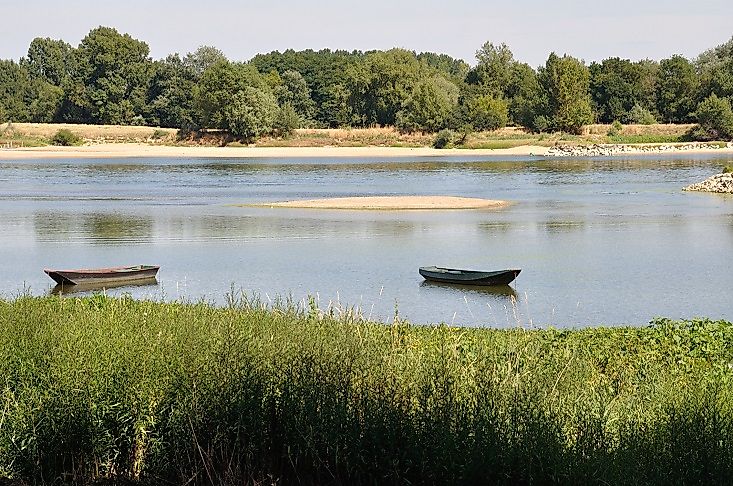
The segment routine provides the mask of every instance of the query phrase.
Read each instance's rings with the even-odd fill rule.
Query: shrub
[[[443,129],[437,133],[433,143],[433,147],[437,149],[442,149],[450,146],[453,142],[455,135],[453,131],[448,129]]]
[[[67,129],[59,129],[51,138],[51,144],[58,146],[72,146],[81,145],[82,139],[77,135]]]
[[[545,115],[539,115],[534,118],[531,129],[536,132],[540,133],[549,131],[550,126],[550,121]]]
[[[733,166],[725,166],[723,169],[722,173],[724,174],[733,173]]]
[[[154,140],[160,140],[165,138],[169,135],[168,134],[165,130],[157,129],[152,133],[151,138]]]
[[[650,111],[638,104],[637,104],[628,112],[627,119],[627,123],[632,124],[638,124],[649,125],[657,123],[657,122],[654,116]]]
[[[623,129],[623,125],[617,120],[615,120],[612,124],[609,130],[608,129],[607,135],[611,137],[616,136],[617,136],[621,133]]]
[[[696,114],[699,126],[699,130],[693,130],[690,135],[697,140],[733,139],[733,112],[730,102],[725,98],[718,98],[714,93],[697,106]]]
[[[302,122],[300,117],[291,104],[287,103],[278,109],[278,112],[273,125],[273,131],[277,136],[286,137],[292,134],[295,130],[301,126]]]
[[[490,131],[506,126],[508,119],[508,105],[505,100],[487,95],[476,98],[469,104],[468,113],[469,121],[476,130],[481,131],[489,130]]]

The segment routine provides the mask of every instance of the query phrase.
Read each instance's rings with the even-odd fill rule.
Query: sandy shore
[[[544,155],[549,147],[525,146],[507,149],[483,150],[416,148],[384,147],[185,147],[126,143],[110,143],[75,147],[62,147],[50,146],[31,148],[0,149],[0,159],[63,158],[116,158],[139,157],[195,157],[218,158],[249,158],[264,157],[268,158],[287,157],[389,157],[412,156],[441,156],[462,155],[466,156],[485,155]]]
[[[290,208],[325,209],[372,210],[435,210],[494,209],[508,206],[508,201],[446,196],[377,196],[375,197],[354,197],[288,201],[262,204],[242,205],[243,206]]]
[[[427,147],[413,148],[391,147],[229,147],[148,145],[143,143],[107,143],[74,147],[61,147],[51,146],[28,148],[0,148],[0,160],[47,158],[119,158],[144,157],[253,158],[308,157],[318,158],[331,157],[396,157],[459,156],[499,156],[503,155],[536,156],[554,156],[551,147],[528,145],[505,149],[435,149]],[[667,144],[668,149],[656,150],[652,153],[670,153],[681,154],[712,153],[733,154],[733,147],[714,149],[705,148],[676,150],[673,144]],[[623,156],[650,153],[648,146],[619,146],[624,148],[623,152],[610,155]]]

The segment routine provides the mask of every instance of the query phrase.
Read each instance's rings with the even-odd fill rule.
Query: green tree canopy
[[[592,98],[599,121],[607,124],[617,120],[626,123],[630,122],[629,117],[630,110],[636,105],[645,106],[644,68],[639,64],[626,59],[610,58],[598,63],[591,63],[590,68],[590,90]]]
[[[268,91],[251,86],[247,86],[234,94],[224,110],[226,129],[235,136],[250,140],[272,131],[275,122],[278,115],[278,106],[274,95]]]
[[[540,74],[540,78],[548,96],[548,112],[551,117],[551,122],[555,128],[572,133],[579,133],[583,126],[593,122],[593,115],[589,91],[590,78],[589,69],[580,61],[568,55],[561,57],[552,52]]]
[[[249,64],[237,63],[232,63],[228,61],[218,61],[207,69],[202,75],[194,91],[194,102],[199,117],[198,124],[204,128],[229,129],[228,108],[233,102],[236,94],[248,87],[252,87],[270,94],[270,89],[255,67]]]
[[[669,123],[682,123],[691,121],[696,104],[696,95],[699,84],[697,73],[691,62],[682,56],[676,55],[671,58],[662,60],[656,88],[657,94],[657,108],[663,120]]]
[[[458,102],[458,88],[452,83],[441,76],[436,76],[418,83],[403,104],[402,109],[398,112],[396,123],[400,129],[410,131],[427,131],[434,132],[446,127],[454,109]]]
[[[146,43],[133,38],[128,34],[120,34],[117,30],[107,27],[100,27],[93,30],[82,40],[78,49],[81,80],[86,90],[84,102],[95,122],[105,124],[130,124],[132,119],[143,114],[146,108],[147,94],[152,74],[152,62],[149,58],[149,49]]]

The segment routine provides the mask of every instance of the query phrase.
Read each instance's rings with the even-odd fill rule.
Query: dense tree
[[[270,92],[270,88],[256,69],[251,65],[240,63],[231,63],[227,61],[218,61],[204,72],[194,90],[194,101],[199,117],[198,121],[200,126],[205,128],[228,129],[229,121],[228,107],[233,103],[235,95],[249,87],[265,92]],[[241,95],[239,101],[243,101]]]
[[[479,96],[468,101],[465,111],[465,120],[473,129],[481,131],[488,130],[494,130],[506,126],[508,119],[508,103],[502,98],[495,98],[489,94]]]
[[[278,112],[277,102],[273,94],[267,90],[251,86],[246,86],[234,94],[224,110],[225,128],[235,136],[250,140],[272,131]]]
[[[310,90],[303,76],[298,71],[288,70],[283,73],[279,77],[280,81],[279,85],[275,87],[275,92],[278,102],[282,106],[289,105],[296,113],[301,121],[300,125],[309,123],[313,120],[315,113],[315,103],[312,99]]]
[[[699,126],[702,138],[713,140],[727,139],[728,140],[733,139],[733,111],[731,108],[731,103],[725,98],[720,98],[713,94],[698,105],[695,113]]]
[[[355,111],[361,115],[361,125],[367,126],[374,125],[395,125],[397,114],[410,96],[414,88],[422,76],[421,67],[423,66],[412,52],[401,49],[393,49],[385,52],[377,52],[367,55],[361,64],[352,66],[348,73],[348,85],[351,95],[351,101]]]
[[[48,38],[35,38],[31,43],[28,50],[27,57],[21,60],[21,64],[25,66],[29,74],[33,78],[43,80],[55,86],[63,87],[67,84],[70,78],[74,73],[76,64],[74,48],[69,44],[61,40],[55,40]]]
[[[205,45],[197,48],[193,53],[189,53],[183,58],[182,62],[183,66],[190,70],[196,78],[200,77],[207,69],[215,64],[223,61],[227,61],[227,59],[223,52],[214,47]]]
[[[146,113],[146,118],[150,124],[167,127],[173,127],[189,129],[197,126],[198,117],[195,111],[193,94],[196,86],[196,73],[191,67],[186,65],[178,54],[168,56],[165,60],[155,62],[148,97],[148,109]]]
[[[696,104],[696,93],[699,85],[697,73],[691,62],[684,57],[676,55],[671,58],[662,60],[660,64],[660,70],[657,83],[657,107],[663,121],[670,123],[683,123],[691,121]]]
[[[446,54],[440,54],[429,52],[423,52],[417,55],[418,60],[448,76],[456,81],[463,81],[470,70],[470,66],[463,60],[453,58]]]
[[[588,68],[580,61],[568,55],[560,57],[551,52],[544,68],[540,71],[540,77],[548,96],[548,115],[553,127],[560,130],[577,134],[585,124],[592,123],[593,115],[589,93],[590,74]]]
[[[132,38],[129,34],[120,34],[117,30],[107,27],[99,27],[91,31],[82,41],[78,49],[79,73],[85,87],[85,97],[81,102],[83,107],[87,109],[95,122],[105,124],[129,124],[137,116],[142,116],[146,108],[147,95],[152,75],[152,61],[148,58],[149,50],[147,43]]]
[[[297,71],[302,75],[311,91],[311,95],[316,107],[315,122],[324,126],[331,126],[354,125],[359,123],[355,114],[351,113],[351,108],[344,108],[344,94],[349,99],[347,76],[350,67],[360,62],[365,55],[358,51],[349,52],[324,49],[319,51],[308,50],[302,51],[287,50],[282,53],[276,51],[266,54],[255,56],[251,62],[262,74],[274,71],[281,74],[287,71]]]
[[[409,131],[437,131],[447,126],[450,117],[458,102],[458,88],[452,83],[441,76],[437,76],[418,82],[406,100],[397,115],[397,126],[401,129]]]
[[[598,63],[591,63],[590,68],[590,90],[596,113],[600,122],[610,123],[616,120],[629,124],[629,112],[635,105],[645,105],[645,92],[643,83],[645,74],[640,64],[618,58],[610,58]]]
[[[468,83],[480,86],[482,95],[489,95],[495,98],[499,98],[505,96],[511,81],[512,75],[512,68],[515,63],[512,52],[506,44],[502,44],[497,46],[490,42],[486,42],[476,53],[477,65],[468,75],[466,80]]]
[[[288,50],[255,56],[249,63],[230,62],[220,50],[205,45],[182,57],[177,54],[152,62],[147,44],[106,26],[92,29],[76,48],[61,40],[37,38],[31,42],[26,56],[19,61],[0,61],[0,119],[19,121],[103,123],[141,123],[189,129],[207,128],[226,130],[244,139],[267,133],[285,135],[300,125],[317,127],[395,125],[404,130],[492,129],[511,123],[537,131],[554,129],[576,132],[596,117],[601,122],[653,123],[655,119],[670,122],[700,121],[699,136],[725,135],[727,106],[733,99],[733,39],[701,54],[693,63],[679,55],[659,62],[648,60],[634,62],[613,57],[588,66],[569,56],[550,55],[545,65],[536,70],[516,60],[506,44],[485,43],[476,53],[476,66],[472,69],[463,61],[444,54],[403,50],[375,51]],[[717,116],[722,125],[712,123]]]
[[[13,61],[8,61],[0,60],[0,106],[2,109],[3,121],[28,121],[29,117],[28,108],[25,102],[28,86],[28,78],[27,71],[20,65]]]
[[[511,77],[506,93],[507,98],[509,100],[509,115],[510,119],[514,124],[526,127],[532,129],[536,129],[534,121],[537,116],[546,115],[547,109],[547,96],[540,83],[536,72],[529,65],[522,63],[514,63],[512,67]]]

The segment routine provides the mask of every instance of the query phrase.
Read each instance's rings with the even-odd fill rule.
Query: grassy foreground
[[[207,304],[157,303],[97,295],[89,298],[21,297],[0,302],[0,477],[27,483],[90,482],[105,478],[153,483],[196,484],[292,483],[309,484],[569,484],[724,484],[733,476],[733,323],[718,321],[673,322],[661,319],[644,328],[600,328],[571,331],[543,330],[482,330],[371,323],[285,304],[269,310],[256,303],[233,300],[228,307],[217,308]]]

